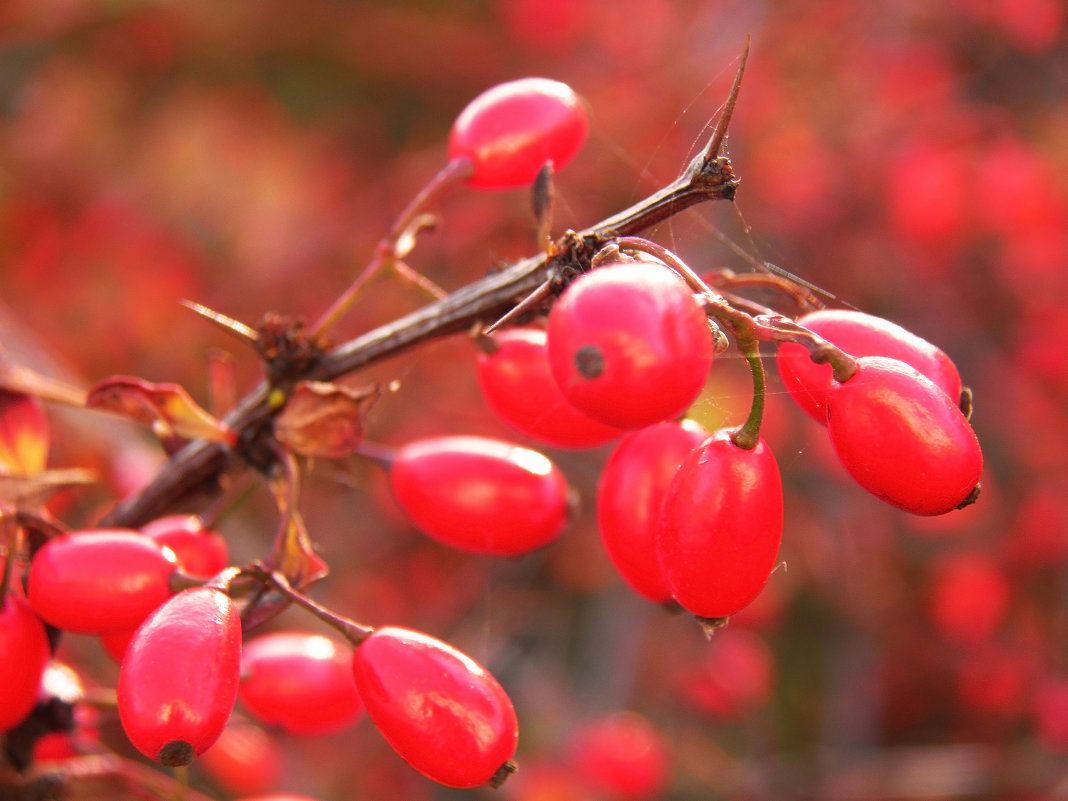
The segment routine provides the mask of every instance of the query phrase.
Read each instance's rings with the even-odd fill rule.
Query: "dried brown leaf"
[[[285,407],[275,420],[274,432],[279,443],[292,452],[306,456],[336,459],[351,455],[364,437],[364,418],[369,408],[381,394],[382,388],[377,385],[369,388],[355,389],[336,384],[323,382],[302,382],[295,387]]]

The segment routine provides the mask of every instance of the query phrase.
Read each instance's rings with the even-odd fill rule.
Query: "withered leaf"
[[[165,438],[175,436],[191,439],[201,439],[232,445],[236,443],[236,436],[232,430],[197,404],[182,386],[172,383],[152,383],[136,377],[114,376],[98,383],[90,389],[86,401],[86,406],[116,413],[153,426],[159,436]]]
[[[378,384],[367,388],[355,389],[332,383],[308,381],[297,384],[284,408],[275,419],[274,430],[276,439],[287,449],[300,455],[335,459],[351,455],[364,437],[363,419],[369,408],[382,393],[382,389]]]
[[[0,502],[21,508],[32,508],[42,505],[60,490],[71,487],[95,483],[98,479],[93,471],[80,468],[47,470],[30,475],[0,474]]]
[[[58,379],[52,378],[27,367],[7,361],[0,351],[0,388],[9,392],[31,395],[41,399],[78,407],[85,404],[85,393],[82,389]]]
[[[296,500],[299,495],[299,484],[292,455],[287,454],[292,472],[274,477],[267,483],[275,499],[281,519],[281,524],[272,549],[272,553],[267,562],[272,569],[280,570],[293,588],[304,590],[328,574],[329,566],[316,552],[303,518],[296,506]]]

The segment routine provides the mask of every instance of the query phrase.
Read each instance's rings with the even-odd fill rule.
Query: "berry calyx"
[[[917,515],[941,515],[975,499],[984,461],[976,435],[955,402],[943,390],[911,366],[898,360],[879,357],[862,357],[857,360],[858,370],[847,382],[833,382],[827,393],[827,431],[843,466],[862,487],[888,503]]]
[[[751,449],[742,449],[733,443],[730,428],[716,431],[685,458],[667,490],[660,512],[656,543],[664,578],[675,600],[688,611],[701,618],[719,619],[728,617],[751,603],[763,588],[776,564],[783,524],[783,495],[777,461],[762,439]]]
[[[930,379],[956,402],[961,397],[962,383],[958,370],[950,358],[938,347],[898,325],[882,318],[854,310],[838,309],[822,309],[800,317],[797,322],[854,357],[879,356],[897,359],[910,365]],[[786,390],[801,409],[818,422],[826,424],[826,394],[833,380],[831,365],[813,363],[807,349],[795,343],[781,343],[776,357],[778,368]]]
[[[186,765],[216,741],[230,716],[236,700],[240,669],[241,625],[238,611],[229,597],[216,588],[200,587],[181,591],[149,616],[134,634],[123,659],[118,682],[118,708],[122,726],[133,745],[146,756],[168,766]]]
[[[422,531],[446,545],[473,552],[505,556],[519,555],[548,544],[560,534],[569,516],[568,485],[562,474],[548,458],[538,452],[503,441],[473,436],[445,436],[414,441],[397,450],[390,467],[390,482],[397,501]]]
[[[49,540],[33,557],[28,576],[28,596],[30,604],[40,617],[57,628],[76,633],[103,634],[133,630],[157,607],[171,596],[168,581],[176,568],[176,558],[171,550],[132,530],[116,529],[96,529],[62,535]]]
[[[578,277],[559,298],[549,315],[548,337],[549,357],[553,375],[566,398],[583,413],[607,425],[630,429],[639,428],[681,415],[692,404],[703,387],[712,364],[714,345],[707,318],[683,281],[668,269],[655,263],[620,263],[608,265]]]
[[[499,84],[480,94],[465,107],[453,124],[447,147],[449,160],[468,159],[474,169],[467,182],[470,186],[488,189],[508,189],[531,184],[547,161],[561,170],[577,153],[586,137],[588,126],[587,113],[578,95],[567,84],[545,78],[529,77]]]
[[[620,437],[624,432],[593,419],[576,409],[564,396],[554,378],[550,367],[546,331],[534,328],[515,328],[498,332],[493,336],[496,348],[493,352],[480,354],[477,363],[478,381],[488,404],[499,417],[520,431],[550,446],[561,448],[585,448],[603,444]]]
[[[398,627],[384,627],[376,630],[355,649],[352,666],[356,685],[369,716],[385,739],[411,766],[433,780],[450,787],[471,788],[488,783],[506,774],[518,741],[518,724],[511,701],[496,679],[472,659],[446,643],[422,633]]]
[[[278,725],[290,734],[316,735],[340,731],[355,721],[363,708],[351,677],[351,657],[347,650],[325,636],[299,632],[273,632],[248,641],[244,647],[241,660],[241,679],[238,696],[245,709],[262,723]]]
[[[636,592],[655,602],[668,602],[672,593],[664,580],[659,560],[656,555],[656,531],[663,497],[685,457],[708,437],[708,432],[695,421],[684,420],[679,422],[664,422],[628,434],[613,451],[599,479],[597,501],[597,517],[602,541],[611,560],[623,578]]]

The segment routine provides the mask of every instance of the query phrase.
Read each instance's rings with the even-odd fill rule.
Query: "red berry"
[[[454,122],[448,144],[449,160],[470,159],[475,171],[468,181],[469,185],[480,188],[507,189],[531,184],[547,161],[551,161],[557,170],[562,169],[578,152],[587,134],[588,120],[582,101],[568,85],[553,80],[533,77],[502,83],[484,92],[469,103]]]
[[[477,787],[495,779],[514,755],[518,737],[518,726],[512,703],[496,679],[470,658],[445,643],[422,633],[396,627],[379,628],[354,650],[353,669],[356,685],[371,720],[396,752],[422,774],[442,784],[459,788]]]
[[[1060,749],[1068,748],[1068,676],[1049,676],[1042,681],[1035,692],[1033,703],[1033,712],[1037,738],[1044,744],[1051,748]]]
[[[99,529],[58,536],[46,543],[32,558],[28,580],[28,595],[31,606],[48,623],[60,629],[77,633],[101,634],[133,630],[153,610],[171,596],[168,581],[176,566],[175,554],[135,531],[118,529]]]
[[[961,378],[955,365],[941,349],[894,323],[863,312],[839,309],[826,309],[810,313],[798,319],[799,323],[855,357],[880,356],[897,359],[909,364],[936,384],[955,402],[959,399],[962,388]],[[803,411],[822,424],[826,424],[826,393],[833,381],[831,365],[813,363],[806,348],[792,343],[782,343],[777,354],[777,365],[785,387]]]
[[[975,491],[982,473],[982,454],[974,432],[954,401],[921,373],[901,361],[879,357],[858,358],[858,370],[847,382],[833,382],[827,394],[828,433],[843,466],[862,487],[890,504],[915,514],[930,515],[942,514],[957,508]]]
[[[682,682],[682,690],[691,705],[712,717],[723,720],[738,720],[768,701],[772,692],[775,667],[774,656],[763,638],[751,631],[741,628],[736,628],[732,619],[732,626],[715,634],[708,643],[704,657],[699,664],[686,672]]]
[[[215,783],[230,793],[263,793],[276,786],[282,777],[284,766],[285,755],[280,745],[266,731],[254,724],[230,721],[225,727],[216,742],[199,757],[197,766]]]
[[[552,374],[549,362],[546,332],[542,329],[514,328],[494,334],[497,350],[490,354],[480,354],[477,364],[478,380],[488,404],[499,417],[519,430],[551,446],[562,448],[585,448],[603,444],[621,436],[622,431],[594,420],[576,409],[563,395]]]
[[[262,723],[279,725],[290,734],[315,735],[339,731],[354,722],[363,708],[351,677],[351,657],[348,651],[325,636],[298,632],[275,632],[258,637],[246,643],[242,655],[242,678],[239,687],[239,698],[246,709]]]
[[[122,726],[133,745],[144,755],[169,766],[185,765],[213,744],[220,735],[235,704],[240,671],[241,625],[238,610],[228,596],[216,589],[201,587],[181,591],[150,615],[137,630],[125,653],[118,680],[118,708]]]
[[[582,412],[606,424],[622,428],[640,428],[683,414],[703,388],[713,360],[713,343],[706,316],[682,280],[663,266],[649,263],[628,263],[605,266],[577,278],[558,300],[549,315],[548,342],[551,370],[565,397]]]
[[[732,443],[729,429],[718,430],[685,458],[668,489],[661,509],[656,542],[664,578],[678,604],[699,617],[720,618],[734,614],[754,600],[765,585],[775,565],[780,544],[783,521],[783,495],[776,459],[763,441],[749,451]]]
[[[930,577],[929,609],[933,623],[944,636],[957,642],[974,645],[990,640],[1006,616],[1011,596],[1011,589],[1008,579],[996,560],[990,556],[979,553],[961,553],[946,557],[935,565]]]
[[[708,432],[695,421],[685,420],[679,422],[665,422],[633,432],[623,439],[613,452],[600,476],[597,500],[597,515],[602,541],[611,560],[623,578],[634,590],[652,601],[665,602],[671,600],[671,592],[664,580],[656,550],[656,530],[663,496],[685,457],[708,437]]]
[[[579,731],[570,749],[576,770],[596,796],[621,801],[640,801],[661,797],[668,780],[668,751],[664,736],[656,727],[643,717],[632,713],[621,713],[589,723]]]
[[[568,486],[561,472],[542,454],[507,442],[472,436],[447,436],[420,440],[409,443],[397,451],[390,469],[390,480],[397,501],[421,530],[445,544],[468,551],[498,555],[519,555],[548,544],[560,534],[568,515]]]
[[[121,664],[126,649],[136,630],[136,629],[108,633],[100,635],[100,641],[105,651],[116,663]]]
[[[1,597],[3,604],[0,608],[0,676],[0,732],[4,732],[21,722],[36,705],[42,677],[51,655],[47,634],[43,623],[23,599],[10,593]]]
[[[176,555],[178,564],[184,573],[197,578],[211,578],[228,566],[229,562],[228,546],[220,533],[205,528],[201,519],[195,515],[171,515],[154,520],[141,527],[141,533],[159,544],[170,548]]]

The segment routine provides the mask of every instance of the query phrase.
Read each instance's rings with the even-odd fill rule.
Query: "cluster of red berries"
[[[818,311],[794,321],[758,319],[719,304],[723,299],[669,260],[622,254],[575,278],[553,304],[544,327],[507,328],[483,337],[477,375],[491,408],[520,431],[554,448],[587,448],[619,440],[602,475],[596,506],[606,550],[626,582],[650,601],[676,603],[700,618],[721,619],[736,614],[758,596],[776,565],[783,526],[783,493],[776,460],[760,435],[763,381],[756,339],[779,343],[778,366],[791,396],[826,429],[842,462],[862,487],[895,506],[922,515],[944,514],[973,498],[983,465],[979,446],[964,413],[960,379],[950,360],[933,345],[886,321],[855,312]],[[117,707],[128,738],[145,755],[166,765],[185,765],[218,740],[239,697],[252,717],[301,735],[337,731],[365,711],[389,743],[417,770],[450,787],[474,787],[506,776],[517,742],[516,714],[501,684],[467,656],[432,636],[397,627],[367,629],[347,648],[327,638],[292,632],[244,640],[233,580],[261,575],[230,567],[225,541],[193,517],[174,515],[135,530],[111,528],[56,534],[34,550],[23,582],[7,580],[26,553],[18,541],[7,553],[0,619],[0,652],[21,655],[0,667],[0,732],[18,724],[33,708],[50,651],[46,628],[101,636],[121,663]],[[448,436],[407,443],[387,458],[393,495],[419,528],[446,545],[481,554],[515,556],[546,546],[564,530],[572,503],[568,482],[547,457],[526,447],[480,437]],[[450,162],[472,187],[501,188],[531,184],[547,162],[561,167],[576,153],[588,127],[584,109],[569,87],[542,78],[496,86],[460,114],[449,141]],[[715,355],[726,343],[726,328],[754,366],[754,409],[744,427],[709,432],[684,417],[706,383]],[[29,431],[42,428],[33,398],[19,398],[3,406],[5,426]],[[39,438],[29,437],[2,460],[30,473],[43,467]]]
[[[351,653],[327,637],[294,632],[269,634],[242,645],[240,610],[228,594],[229,582],[239,571],[223,571],[209,583],[171,594],[170,582],[183,568],[170,549],[138,531],[96,530],[57,535],[36,552],[29,567],[27,598],[14,589],[6,596],[0,628],[5,651],[26,657],[5,661],[0,723],[5,730],[19,722],[35,705],[42,676],[50,654],[45,624],[64,631],[105,636],[118,634],[124,642],[118,686],[118,711],[125,731],[138,751],[165,765],[184,765],[216,743],[239,697],[251,716],[297,734],[323,734],[346,727],[364,710],[402,757],[430,777],[449,786],[470,787],[491,781],[514,754],[518,729],[511,702],[493,677],[463,653],[428,635],[391,626],[368,633]],[[209,548],[217,535],[207,532],[199,535]]]

